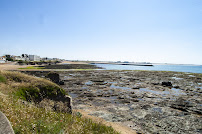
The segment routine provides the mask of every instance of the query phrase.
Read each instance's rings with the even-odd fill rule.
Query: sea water
[[[183,72],[198,73],[202,73],[202,65],[165,65],[167,64],[163,65],[155,65],[155,64],[152,66],[142,66],[126,65],[122,65],[106,64],[93,64],[96,65],[99,67],[102,67],[107,70],[145,70],[162,71],[168,71]]]

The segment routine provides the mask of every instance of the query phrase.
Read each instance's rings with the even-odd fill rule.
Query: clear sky
[[[64,58],[68,60],[93,60],[116,61],[129,61],[142,62],[165,63],[202,64],[202,0],[0,0],[0,55],[7,54],[20,55],[23,53],[40,55],[42,57],[53,57]]]

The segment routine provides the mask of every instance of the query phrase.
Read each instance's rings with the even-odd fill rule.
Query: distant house
[[[54,60],[52,58],[44,57],[45,58],[41,58],[41,60],[45,61],[49,61]]]
[[[61,60],[58,58],[53,58],[52,60],[57,61]]]
[[[40,56],[34,55],[29,55],[29,60],[32,61],[40,61]]]
[[[6,62],[6,58],[7,57],[3,56],[1,57],[0,58],[0,63],[5,63]]]
[[[28,54],[22,54],[22,56],[20,57],[24,58],[25,61],[29,61],[29,57]]]
[[[25,58],[20,56],[13,56],[13,60],[17,61],[15,60],[19,61],[20,60],[25,61]]]

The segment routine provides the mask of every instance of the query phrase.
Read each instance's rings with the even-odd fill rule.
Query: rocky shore
[[[197,74],[170,72],[146,71],[117,71],[96,70],[92,71],[72,71],[58,72],[61,78],[64,82],[63,88],[73,97],[73,109],[81,109],[87,112],[91,115],[103,118],[105,120],[111,122],[118,122],[134,130],[139,133],[188,133],[202,133],[202,103],[202,74]],[[35,72],[35,75],[42,76],[48,72]]]

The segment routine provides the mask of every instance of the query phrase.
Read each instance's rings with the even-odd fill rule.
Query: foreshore
[[[60,77],[64,82],[63,88],[73,97],[73,109],[85,111],[89,115],[101,118],[108,122],[115,122],[116,124],[123,125],[129,129],[141,133],[168,133],[166,132],[175,133],[200,133],[202,120],[202,104],[201,106],[202,98],[202,75],[200,74],[155,71],[122,71],[92,70],[88,71],[84,70],[85,71],[59,71]],[[33,74],[40,76],[46,75],[47,71],[41,72],[40,73],[27,71],[26,73]]]
[[[152,133],[201,133],[202,116],[202,74],[159,71],[135,71],[101,70],[84,70],[76,71],[67,69],[65,70],[56,71],[64,82],[62,86],[73,98],[73,108],[88,116],[101,118],[105,121],[115,123],[116,125],[123,126],[122,133],[125,130],[131,130],[129,133]],[[45,69],[40,69],[38,70],[19,70],[23,72],[40,77],[45,77],[51,70]]]

